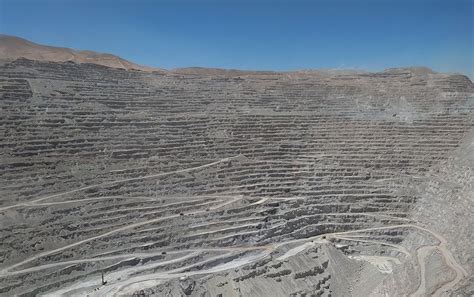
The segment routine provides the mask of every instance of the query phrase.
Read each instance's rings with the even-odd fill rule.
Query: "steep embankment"
[[[42,294],[99,296],[140,292],[157,296],[189,295],[194,296],[290,296],[306,295],[329,296],[403,296],[469,292],[472,239],[469,220],[472,216],[472,149],[474,85],[464,76],[435,73],[423,68],[392,69],[379,73],[327,71],[306,71],[290,73],[189,70],[161,72],[128,71],[94,64],[60,63],[19,59],[0,66],[0,150],[0,296],[33,296]],[[107,283],[101,283],[102,272]]]

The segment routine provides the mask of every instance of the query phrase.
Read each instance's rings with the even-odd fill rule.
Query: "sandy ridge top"
[[[71,61],[77,63],[91,63],[114,68],[119,68],[129,70],[154,71],[160,69],[157,69],[136,64],[111,54],[94,52],[88,50],[80,51],[67,48],[48,46],[37,44],[21,38],[7,35],[0,35],[0,60],[12,61],[21,58],[25,58],[30,60],[60,62]]]
[[[5,61],[10,62],[22,58],[37,61],[59,62],[90,63],[108,67],[129,70],[136,70],[150,72],[166,72],[170,74],[183,75],[235,76],[240,76],[255,75],[259,76],[288,75],[292,77],[311,75],[317,75],[328,76],[370,74],[371,72],[362,70],[340,69],[320,69],[316,70],[310,69],[297,70],[293,71],[261,71],[197,67],[176,68],[168,70],[140,65],[134,63],[112,54],[106,53],[100,53],[88,50],[76,50],[67,48],[41,45],[18,37],[0,34],[0,61]],[[426,67],[407,67],[403,68],[388,68],[381,73],[393,74],[398,73],[409,72],[416,76],[427,76],[439,74]]]

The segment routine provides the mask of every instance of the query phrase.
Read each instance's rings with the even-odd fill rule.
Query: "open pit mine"
[[[193,296],[212,297],[243,296],[471,296],[474,292],[473,268],[474,184],[473,176],[474,154],[474,85],[465,75],[436,73],[426,68],[389,69],[381,72],[335,71],[258,72],[195,68],[169,70],[151,69],[119,69],[88,62],[35,60],[20,57],[0,63],[0,296]]]

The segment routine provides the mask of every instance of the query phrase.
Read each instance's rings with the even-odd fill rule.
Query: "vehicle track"
[[[240,153],[239,155],[231,157],[224,158],[217,161],[202,165],[194,167],[167,172],[149,175],[138,177],[119,180],[111,181],[103,183],[91,185],[83,187],[69,191],[55,194],[33,200],[27,202],[23,202],[16,204],[0,208],[0,211],[5,211],[9,209],[20,207],[34,206],[38,202],[70,194],[98,187],[140,180],[161,177],[171,175],[173,174],[189,172],[202,169],[209,167],[238,158],[242,156]],[[52,205],[51,203],[47,205]]]
[[[91,237],[59,248],[41,253],[22,261],[8,267],[4,268],[0,271],[0,277],[3,275],[8,275],[8,272],[14,268],[18,267],[40,258],[46,256],[65,250],[69,248],[101,238],[118,232],[131,229],[152,223],[163,221],[174,218],[180,217],[180,213],[175,215],[171,215],[164,217],[149,220],[132,224],[127,225],[96,236]],[[243,196],[239,196],[229,201],[227,201],[218,205],[209,207],[209,210],[216,210],[243,199]],[[196,211],[187,213],[188,215],[205,213],[207,210],[200,210]]]

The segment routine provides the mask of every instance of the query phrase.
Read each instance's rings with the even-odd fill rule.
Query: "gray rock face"
[[[473,198],[473,129],[474,85],[465,76],[434,73],[424,68],[391,69],[380,73],[321,71],[281,73],[192,69],[163,72],[128,71],[90,64],[39,62],[21,59],[0,66],[1,145],[0,214],[0,294],[6,296],[64,295],[91,296],[133,295],[138,296],[382,296],[472,294],[473,256],[472,252]]]

